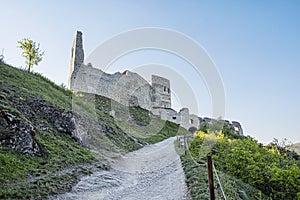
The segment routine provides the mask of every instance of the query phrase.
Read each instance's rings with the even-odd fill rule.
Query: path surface
[[[55,197],[49,198],[53,200],[59,199],[63,200],[76,199],[99,200],[188,200],[187,189],[185,183],[184,174],[179,157],[174,148],[174,142],[175,138],[170,138],[159,143],[147,146],[137,151],[132,152],[119,159],[112,164],[112,170],[98,172],[86,177],[82,178],[80,182],[75,186],[73,188],[71,192]]]

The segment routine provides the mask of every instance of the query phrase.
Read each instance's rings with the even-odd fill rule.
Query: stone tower
[[[170,81],[167,79],[159,76],[153,75],[152,75],[151,79],[152,91],[152,107],[155,108],[171,108],[171,98]]]
[[[70,73],[68,81],[68,89],[72,89],[73,87],[74,81],[81,65],[83,64],[84,60],[83,39],[82,41],[82,32],[78,31],[77,31],[74,39],[71,51],[70,71]]]

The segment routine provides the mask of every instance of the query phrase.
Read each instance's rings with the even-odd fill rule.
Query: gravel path
[[[184,174],[179,157],[174,148],[174,142],[175,138],[170,138],[159,143],[147,146],[137,151],[129,153],[112,163],[112,169],[108,171],[101,171],[85,177],[75,186],[73,188],[71,192],[58,196],[49,198],[53,200],[60,199],[64,200],[75,199],[100,200],[188,200],[187,189],[185,182]]]

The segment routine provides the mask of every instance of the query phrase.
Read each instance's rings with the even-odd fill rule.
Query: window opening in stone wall
[[[193,119],[190,119],[190,124],[193,124]]]
[[[174,115],[173,117],[172,117],[174,121],[176,118]]]
[[[165,93],[167,89],[165,85],[164,87],[164,91]]]

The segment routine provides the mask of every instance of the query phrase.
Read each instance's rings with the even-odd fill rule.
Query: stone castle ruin
[[[96,94],[110,98],[126,106],[139,106],[150,111],[153,114],[164,120],[168,120],[178,124],[183,127],[192,132],[199,129],[204,124],[211,124],[215,120],[208,118],[201,118],[196,115],[190,114],[188,108],[183,108],[178,112],[172,109],[171,104],[171,86],[170,81],[166,78],[155,75],[152,75],[149,82],[138,74],[127,70],[122,73],[118,72],[111,74],[106,73],[99,69],[93,67],[90,63],[86,65],[84,63],[84,55],[82,35],[81,31],[77,31],[73,44],[71,52],[70,71],[68,82],[68,89],[75,91],[81,91]],[[243,131],[241,125],[237,122],[230,122],[225,120],[224,122],[236,133],[242,135]]]

